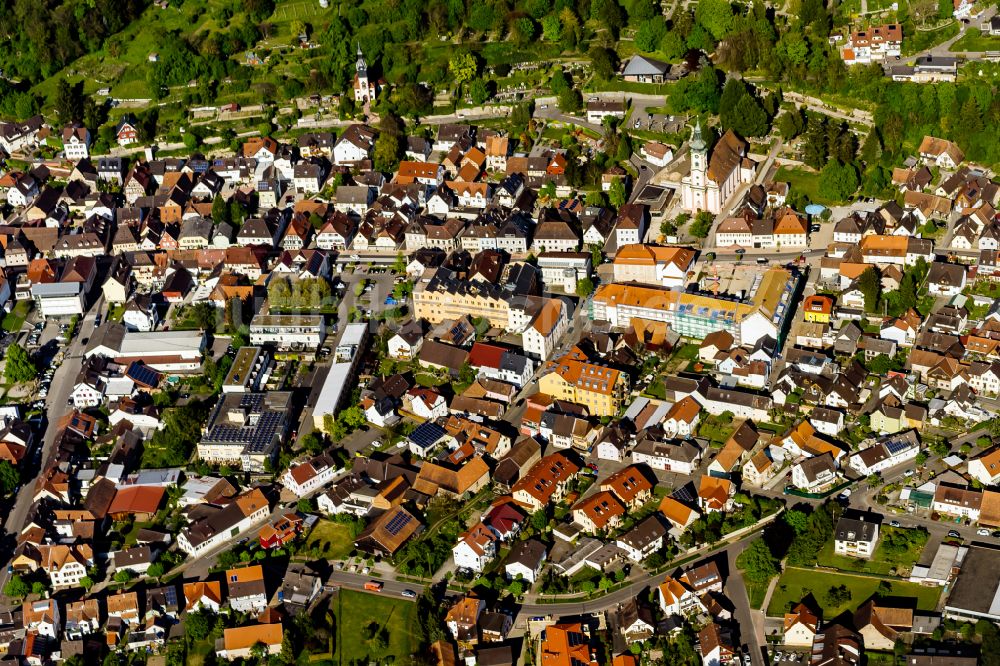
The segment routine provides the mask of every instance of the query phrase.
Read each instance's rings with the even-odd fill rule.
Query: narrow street
[[[47,425],[41,444],[42,449],[38,474],[30,479],[25,479],[13,505],[4,522],[5,540],[8,544],[12,544],[24,526],[28,511],[31,507],[37,479],[51,455],[61,419],[72,410],[67,403],[83,361],[83,354],[86,348],[83,340],[88,340],[94,334],[96,315],[103,310],[103,297],[101,297],[80,320],[77,333],[64,351],[64,360],[54,374],[50,391],[46,399]],[[9,574],[4,567],[0,572],[0,590],[6,584]]]

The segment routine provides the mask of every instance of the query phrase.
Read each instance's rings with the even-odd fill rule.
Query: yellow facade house
[[[629,380],[627,375],[615,369],[592,363],[578,347],[574,347],[566,354],[549,362],[539,382],[539,391],[558,399],[567,400],[587,407],[591,415],[602,416],[614,416],[619,413],[629,393]]]

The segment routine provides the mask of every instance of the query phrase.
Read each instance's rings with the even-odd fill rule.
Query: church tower
[[[358,43],[356,69],[356,74],[354,82],[355,101],[359,103],[371,102],[375,102],[375,87],[371,85],[368,76],[367,64],[359,44]]]
[[[696,187],[704,187],[708,156],[706,144],[702,137],[699,119],[693,131],[690,143],[690,152],[691,184]]]

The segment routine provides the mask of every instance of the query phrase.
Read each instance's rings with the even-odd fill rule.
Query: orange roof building
[[[196,581],[184,584],[183,589],[185,600],[185,612],[195,612],[203,608],[218,612],[223,600],[220,581]]]
[[[672,247],[643,244],[629,244],[618,249],[613,262],[614,278],[616,282],[637,282],[669,287],[681,287],[686,283],[688,272],[695,259],[695,251],[685,247]]]
[[[844,450],[835,444],[827,441],[818,436],[812,424],[807,420],[802,420],[782,441],[782,446],[794,456],[818,456],[829,452],[836,460],[845,454]]]
[[[626,506],[630,508],[636,508],[651,498],[652,494],[653,484],[640,468],[635,465],[630,465],[609,476],[601,485],[601,490],[610,491]]]
[[[118,489],[112,502],[108,509],[108,514],[115,520],[122,520],[131,516],[140,521],[147,521],[152,519],[163,504],[167,488],[154,486],[127,486]]]
[[[698,491],[699,504],[705,512],[722,511],[729,511],[732,505],[732,498],[735,493],[735,486],[730,480],[707,475],[703,475],[700,481]]]
[[[625,507],[613,493],[603,490],[577,503],[572,510],[574,521],[583,526],[586,531],[594,533],[604,532],[609,529],[613,529],[620,525],[626,511]]]
[[[681,530],[685,529],[689,525],[697,519],[699,515],[698,511],[670,496],[663,498],[660,503],[659,510],[673,526]]]
[[[834,302],[832,298],[828,296],[815,294],[805,298],[803,304],[803,312],[805,321],[812,322],[829,323],[832,315]]]
[[[534,511],[543,508],[551,502],[558,502],[564,497],[566,489],[569,483],[579,473],[580,468],[562,453],[556,452],[542,458],[512,486],[512,497],[520,504],[529,508]]]
[[[540,646],[540,666],[598,666],[596,654],[591,648],[589,635],[585,632],[582,623],[562,623],[549,626],[545,630],[545,634]]]
[[[281,652],[283,637],[283,628],[281,622],[271,624],[259,624],[225,629],[224,634],[217,649],[217,656],[231,661],[240,658],[249,658],[255,645],[261,643],[265,646],[267,654],[274,655]]]

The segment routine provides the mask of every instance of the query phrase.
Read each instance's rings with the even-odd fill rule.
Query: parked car
[[[989,530],[984,528],[981,528],[977,530],[977,534],[978,536],[987,537],[991,534]]]
[[[901,526],[898,520],[893,520],[889,522],[889,526],[892,527],[897,528]]]
[[[954,530],[950,530],[947,534],[948,537],[953,538],[961,538],[961,534],[958,531]]]
[[[416,593],[412,590],[407,589],[401,592],[401,596],[412,599],[416,597]]]

